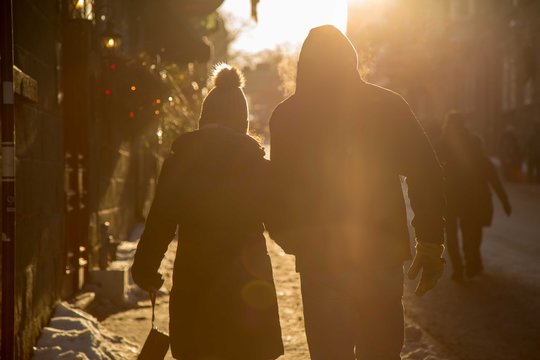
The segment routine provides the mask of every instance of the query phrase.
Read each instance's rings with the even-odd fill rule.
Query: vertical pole
[[[15,251],[15,163],[14,108],[13,65],[14,58],[13,51],[12,0],[1,0],[0,11],[1,32],[0,39],[0,79],[2,83],[1,90],[1,133],[2,155],[2,288],[1,350],[1,358],[5,360],[14,360],[14,305],[15,283],[14,279]]]

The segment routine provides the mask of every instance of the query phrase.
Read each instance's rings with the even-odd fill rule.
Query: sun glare
[[[241,32],[238,38],[232,45],[233,50],[249,52],[255,52],[267,49],[272,49],[281,44],[300,45],[307,35],[310,29],[316,26],[327,24],[333,24],[341,30],[346,32],[347,22],[347,0],[267,0],[259,2],[259,22]],[[234,23],[238,24],[245,23],[249,20],[250,12],[250,5],[248,0],[226,0],[221,9],[222,13],[235,19]]]

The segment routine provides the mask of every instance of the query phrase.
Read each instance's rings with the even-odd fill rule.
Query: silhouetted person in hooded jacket
[[[145,229],[138,245],[132,269],[133,279],[140,287],[149,291],[159,289],[163,281],[157,269],[177,228],[179,240],[173,275],[173,286],[170,296],[170,335],[172,356],[184,360],[222,359],[227,360],[268,360],[278,358],[283,352],[276,296],[271,266],[263,233],[265,185],[268,177],[269,165],[257,141],[246,134],[248,126],[247,104],[242,89],[243,78],[235,68],[223,65],[217,73],[214,87],[204,101],[198,130],[181,135],[173,144],[171,155],[166,159],[161,172],[154,201],[147,219]]]
[[[417,236],[416,256],[408,275],[413,279],[423,270],[416,294],[422,295],[436,284],[443,272],[443,214],[444,204],[441,169],[431,146],[415,117],[402,97],[390,91],[363,81],[357,70],[357,54],[349,40],[333,26],[323,26],[311,30],[303,45],[298,62],[296,92],[275,109],[270,121],[271,141],[271,160],[275,202],[273,215],[267,225],[271,235],[287,252],[296,256],[296,266],[301,278],[306,334],[312,360],[399,359],[403,341],[403,310],[402,306],[403,262],[410,258],[410,246],[405,203],[399,175],[407,176],[408,193],[415,216],[413,222]]]
[[[442,150],[440,156],[444,166],[446,182],[447,206],[446,238],[448,251],[453,269],[452,279],[459,282],[464,280],[464,266],[467,277],[474,277],[483,271],[483,265],[481,255],[482,228],[491,225],[493,214],[493,209],[491,189],[495,191],[507,215],[511,215],[511,206],[496,169],[484,152],[481,139],[470,133],[465,126],[463,113],[450,113],[445,124]],[[465,266],[463,263],[458,238],[458,230],[461,230]]]

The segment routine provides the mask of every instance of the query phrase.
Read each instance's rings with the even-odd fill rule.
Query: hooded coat
[[[357,54],[349,40],[338,30],[330,25],[312,29],[303,45],[299,59],[295,94],[284,101],[274,110],[270,121],[272,174],[275,194],[271,221],[266,223],[271,235],[288,253],[296,254],[297,268],[300,272],[317,269],[325,272],[375,261],[397,264],[410,257],[410,244],[405,203],[400,176],[407,177],[408,193],[415,216],[413,223],[418,240],[438,244],[443,242],[443,215],[444,205],[441,168],[426,135],[403,98],[392,91],[364,82],[357,71]]]
[[[179,240],[173,275],[173,286],[169,297],[171,350],[175,358],[188,360],[207,359],[274,359],[283,353],[278,311],[271,266],[263,234],[264,211],[262,205],[266,191],[263,184],[268,175],[269,164],[264,158],[264,152],[254,139],[238,131],[212,124],[192,133],[182,134],[173,145],[171,155],[165,160],[145,229],[138,246],[132,270],[134,281],[143,288],[159,285],[157,270],[177,227]]]

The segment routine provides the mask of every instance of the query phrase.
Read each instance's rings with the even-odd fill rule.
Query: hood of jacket
[[[326,25],[313,28],[308,35],[302,46],[299,58],[297,69],[296,94],[300,95],[313,92],[333,93],[342,87],[352,83],[356,83],[360,78],[358,71],[358,56],[354,47],[350,41],[342,32],[332,25]]]

